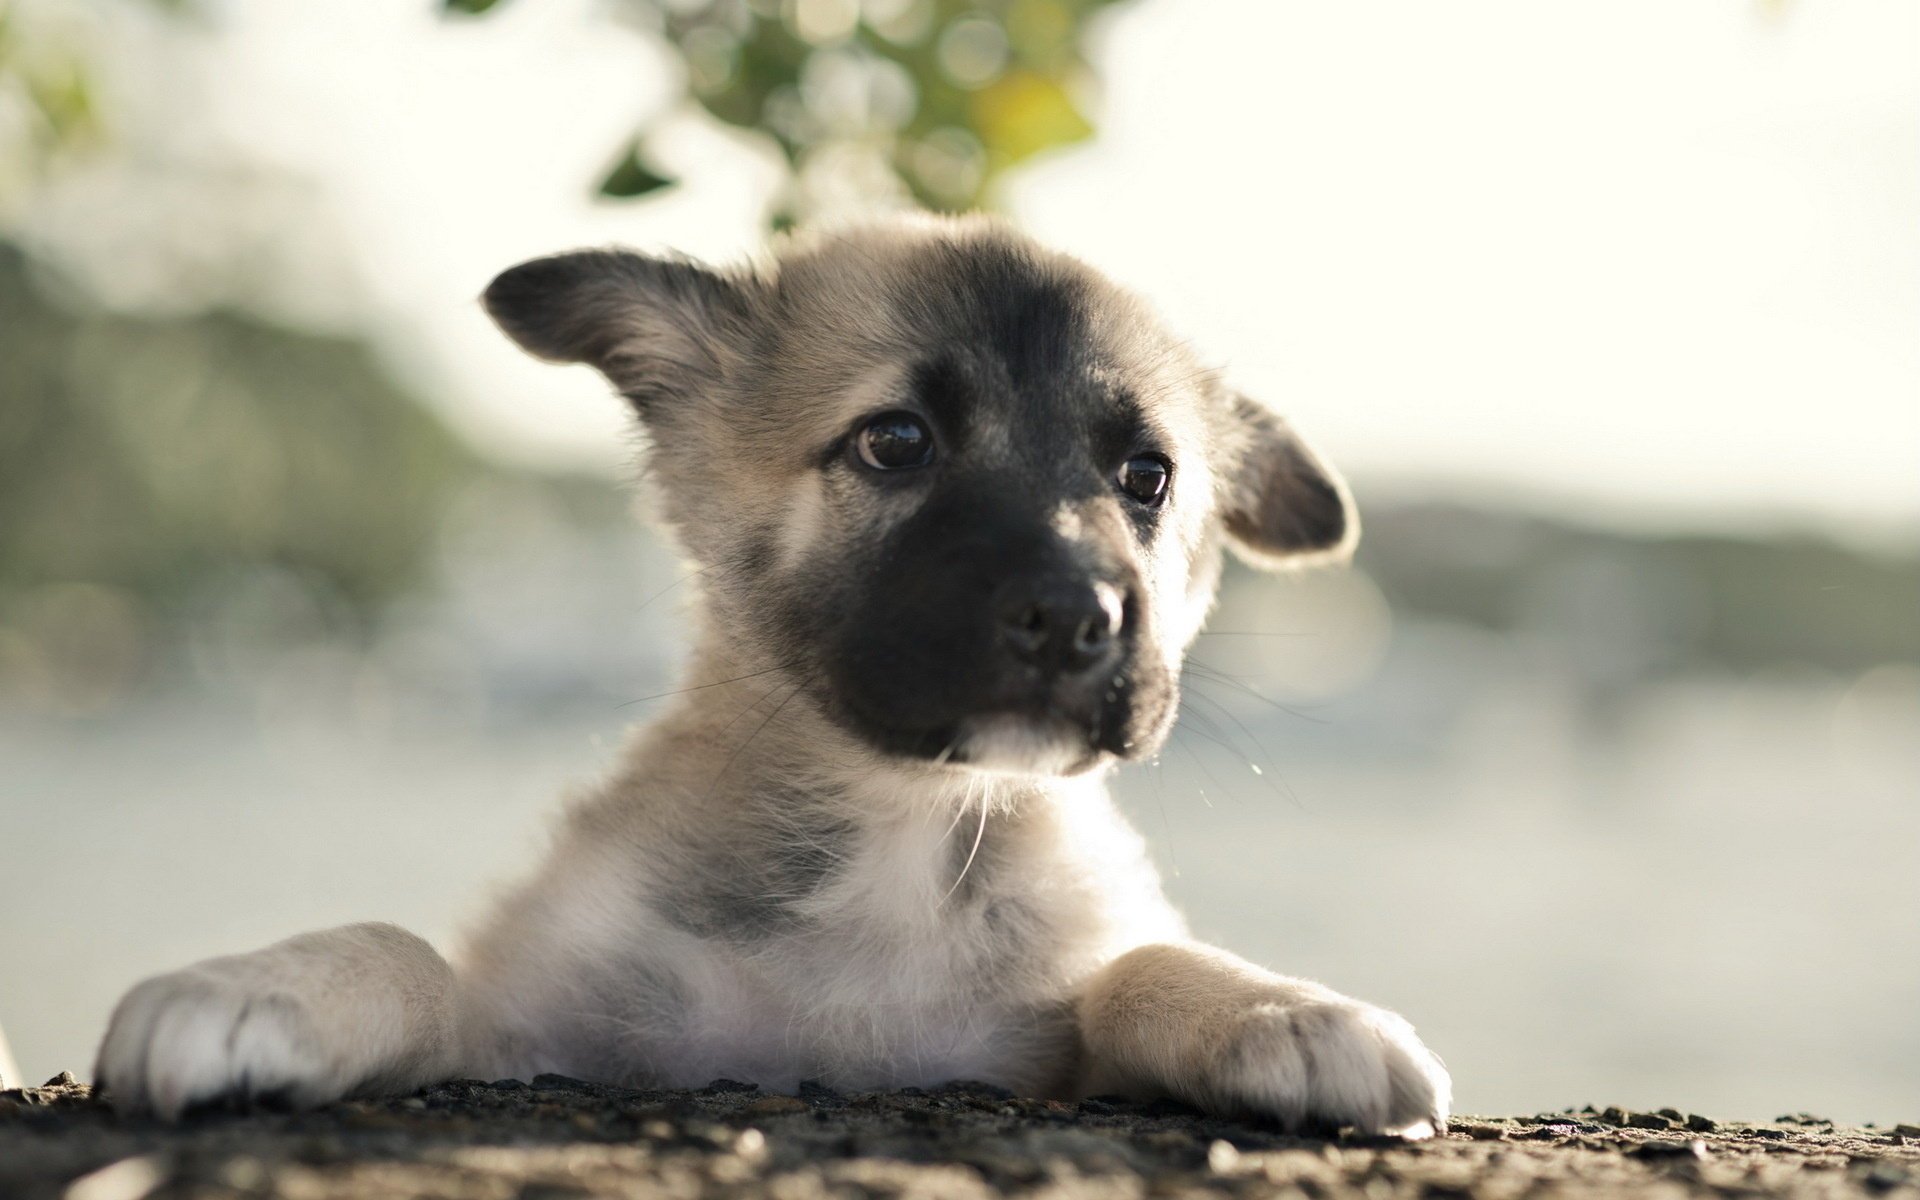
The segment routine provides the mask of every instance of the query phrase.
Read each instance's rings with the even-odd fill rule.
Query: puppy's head
[[[702,570],[713,635],[738,648],[740,661],[778,662],[828,716],[881,753],[992,770],[1067,774],[1155,749],[1173,720],[1179,662],[1213,598],[1223,541],[1264,566],[1347,555],[1358,531],[1343,484],[1276,416],[1227,389],[1135,299],[1075,260],[1043,250],[995,222],[926,219],[793,242],[763,269],[728,271],[619,251],[586,251],[530,261],[499,275],[484,295],[489,313],[524,348],[545,360],[592,363],[627,397],[649,435],[649,468],[667,518]]]

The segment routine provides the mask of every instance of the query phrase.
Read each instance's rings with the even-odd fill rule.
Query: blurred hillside
[[[0,583],[0,676],[54,708],[84,711],[112,702],[133,687],[156,649],[183,620],[265,570],[299,581],[308,596],[351,624],[415,583],[454,491],[483,470],[474,456],[395,382],[363,344],[273,326],[241,312],[214,312],[188,317],[123,316],[89,309],[76,296],[63,303],[17,248],[0,243]]]
[[[1556,642],[1572,657],[1566,667],[1595,686],[1615,686],[1702,669],[1736,672],[1795,667],[1857,672],[1883,663],[1920,661],[1920,545],[1904,555],[1869,553],[1803,534],[1751,539],[1717,535],[1637,536],[1521,513],[1436,504],[1367,509],[1359,565],[1374,576],[1396,611]]]

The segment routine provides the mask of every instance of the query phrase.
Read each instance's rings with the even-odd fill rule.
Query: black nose
[[[1125,616],[1121,591],[1107,583],[1055,579],[1004,589],[998,609],[1002,639],[1018,658],[1059,675],[1085,673],[1112,663],[1117,654],[1117,639]]]

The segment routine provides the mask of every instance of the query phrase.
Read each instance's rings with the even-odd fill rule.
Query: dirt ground
[[[722,1081],[696,1092],[633,1091],[543,1075],[530,1084],[455,1082],[400,1099],[345,1103],[307,1114],[203,1112],[174,1127],[117,1118],[83,1086],[64,1076],[45,1087],[0,1092],[0,1197],[138,1200],[142,1197],[443,1197],[554,1200],[585,1196],[811,1199],[818,1197],[1191,1197],[1286,1198],[1512,1197],[1865,1196],[1920,1200],[1920,1127],[1852,1128],[1800,1113],[1769,1124],[1718,1123],[1688,1114],[1582,1110],[1511,1118],[1459,1118],[1448,1136],[1415,1145],[1386,1139],[1295,1137],[1265,1124],[1212,1119],[1180,1106],[1093,1100],[1078,1104],[1025,1100],[980,1084],[859,1096],[808,1088],[796,1099]]]

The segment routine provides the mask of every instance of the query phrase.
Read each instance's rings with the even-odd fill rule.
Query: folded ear
[[[504,271],[488,285],[482,300],[498,326],[527,352],[552,362],[586,362],[601,371],[647,418],[663,400],[695,392],[723,376],[751,334],[753,281],[721,274],[686,260],[650,257],[619,250],[586,250],[531,260]]]
[[[1254,566],[1272,567],[1349,559],[1359,536],[1359,521],[1344,482],[1277,415],[1243,396],[1233,396],[1232,417],[1242,450],[1229,478],[1222,518],[1231,543]]]

